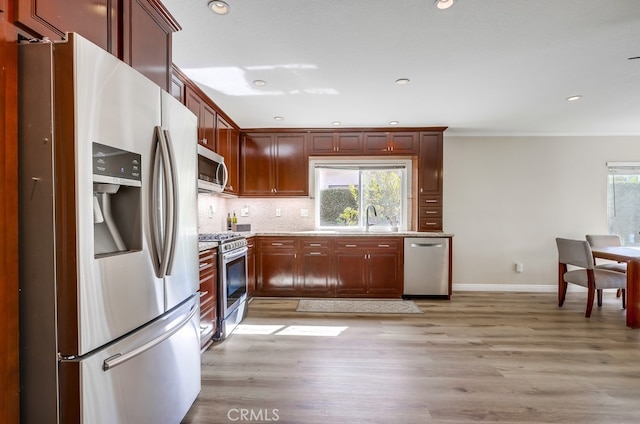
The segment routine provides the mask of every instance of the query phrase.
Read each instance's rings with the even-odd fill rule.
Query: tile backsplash
[[[226,198],[221,196],[209,194],[198,194],[199,233],[211,233],[222,232],[226,230],[226,223],[227,213],[233,214],[235,212],[239,224],[250,224],[252,231],[264,232],[275,231],[305,231],[314,229],[314,200],[307,198]],[[248,210],[248,216],[242,216],[242,209]]]

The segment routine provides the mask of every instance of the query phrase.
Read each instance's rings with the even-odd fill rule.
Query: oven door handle
[[[234,250],[235,251],[227,252],[222,254],[222,259],[223,263],[233,261],[233,260],[242,256],[246,255],[248,251],[248,247],[242,247],[242,248]]]

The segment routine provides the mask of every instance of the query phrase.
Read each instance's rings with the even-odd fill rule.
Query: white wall
[[[453,281],[456,286],[501,284],[520,285],[555,285],[557,280],[557,253],[554,237],[583,238],[588,233],[607,233],[606,189],[607,161],[640,161],[640,136],[618,137],[449,137],[444,133],[444,181],[443,224],[445,232],[453,233]],[[523,273],[516,273],[513,266],[517,262],[523,263]]]

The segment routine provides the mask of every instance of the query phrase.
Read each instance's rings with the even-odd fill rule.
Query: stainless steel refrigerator
[[[197,228],[197,119],[187,108],[129,66],[76,34],[69,34],[64,42],[33,42],[19,45],[19,100],[20,308],[21,415],[23,423],[179,423],[200,391],[200,365]]]

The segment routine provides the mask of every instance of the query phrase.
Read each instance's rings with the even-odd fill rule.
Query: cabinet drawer
[[[336,241],[335,248],[344,250],[355,249],[397,249],[399,245],[398,239],[380,239],[382,238],[370,239],[366,236],[361,238],[353,239],[341,239]]]
[[[258,239],[258,245],[260,250],[265,249],[295,249],[296,245],[296,238],[284,238],[268,237]]]
[[[430,220],[428,219],[442,218],[442,208],[438,207],[420,207],[419,210],[419,218],[421,219],[425,219]]]
[[[419,231],[438,231],[442,230],[442,218],[419,218]]]
[[[433,208],[438,207],[442,207],[442,198],[443,197],[434,195],[435,196],[425,195],[420,195],[419,198],[419,206],[422,207],[429,207]]]
[[[328,249],[330,246],[330,240],[326,239],[316,238],[301,238],[300,241],[300,249],[310,249],[314,250],[319,249]]]
[[[206,291],[201,291],[199,292],[200,298],[200,306],[201,310],[202,310],[215,307],[215,299],[214,293],[208,290],[204,290]]]

